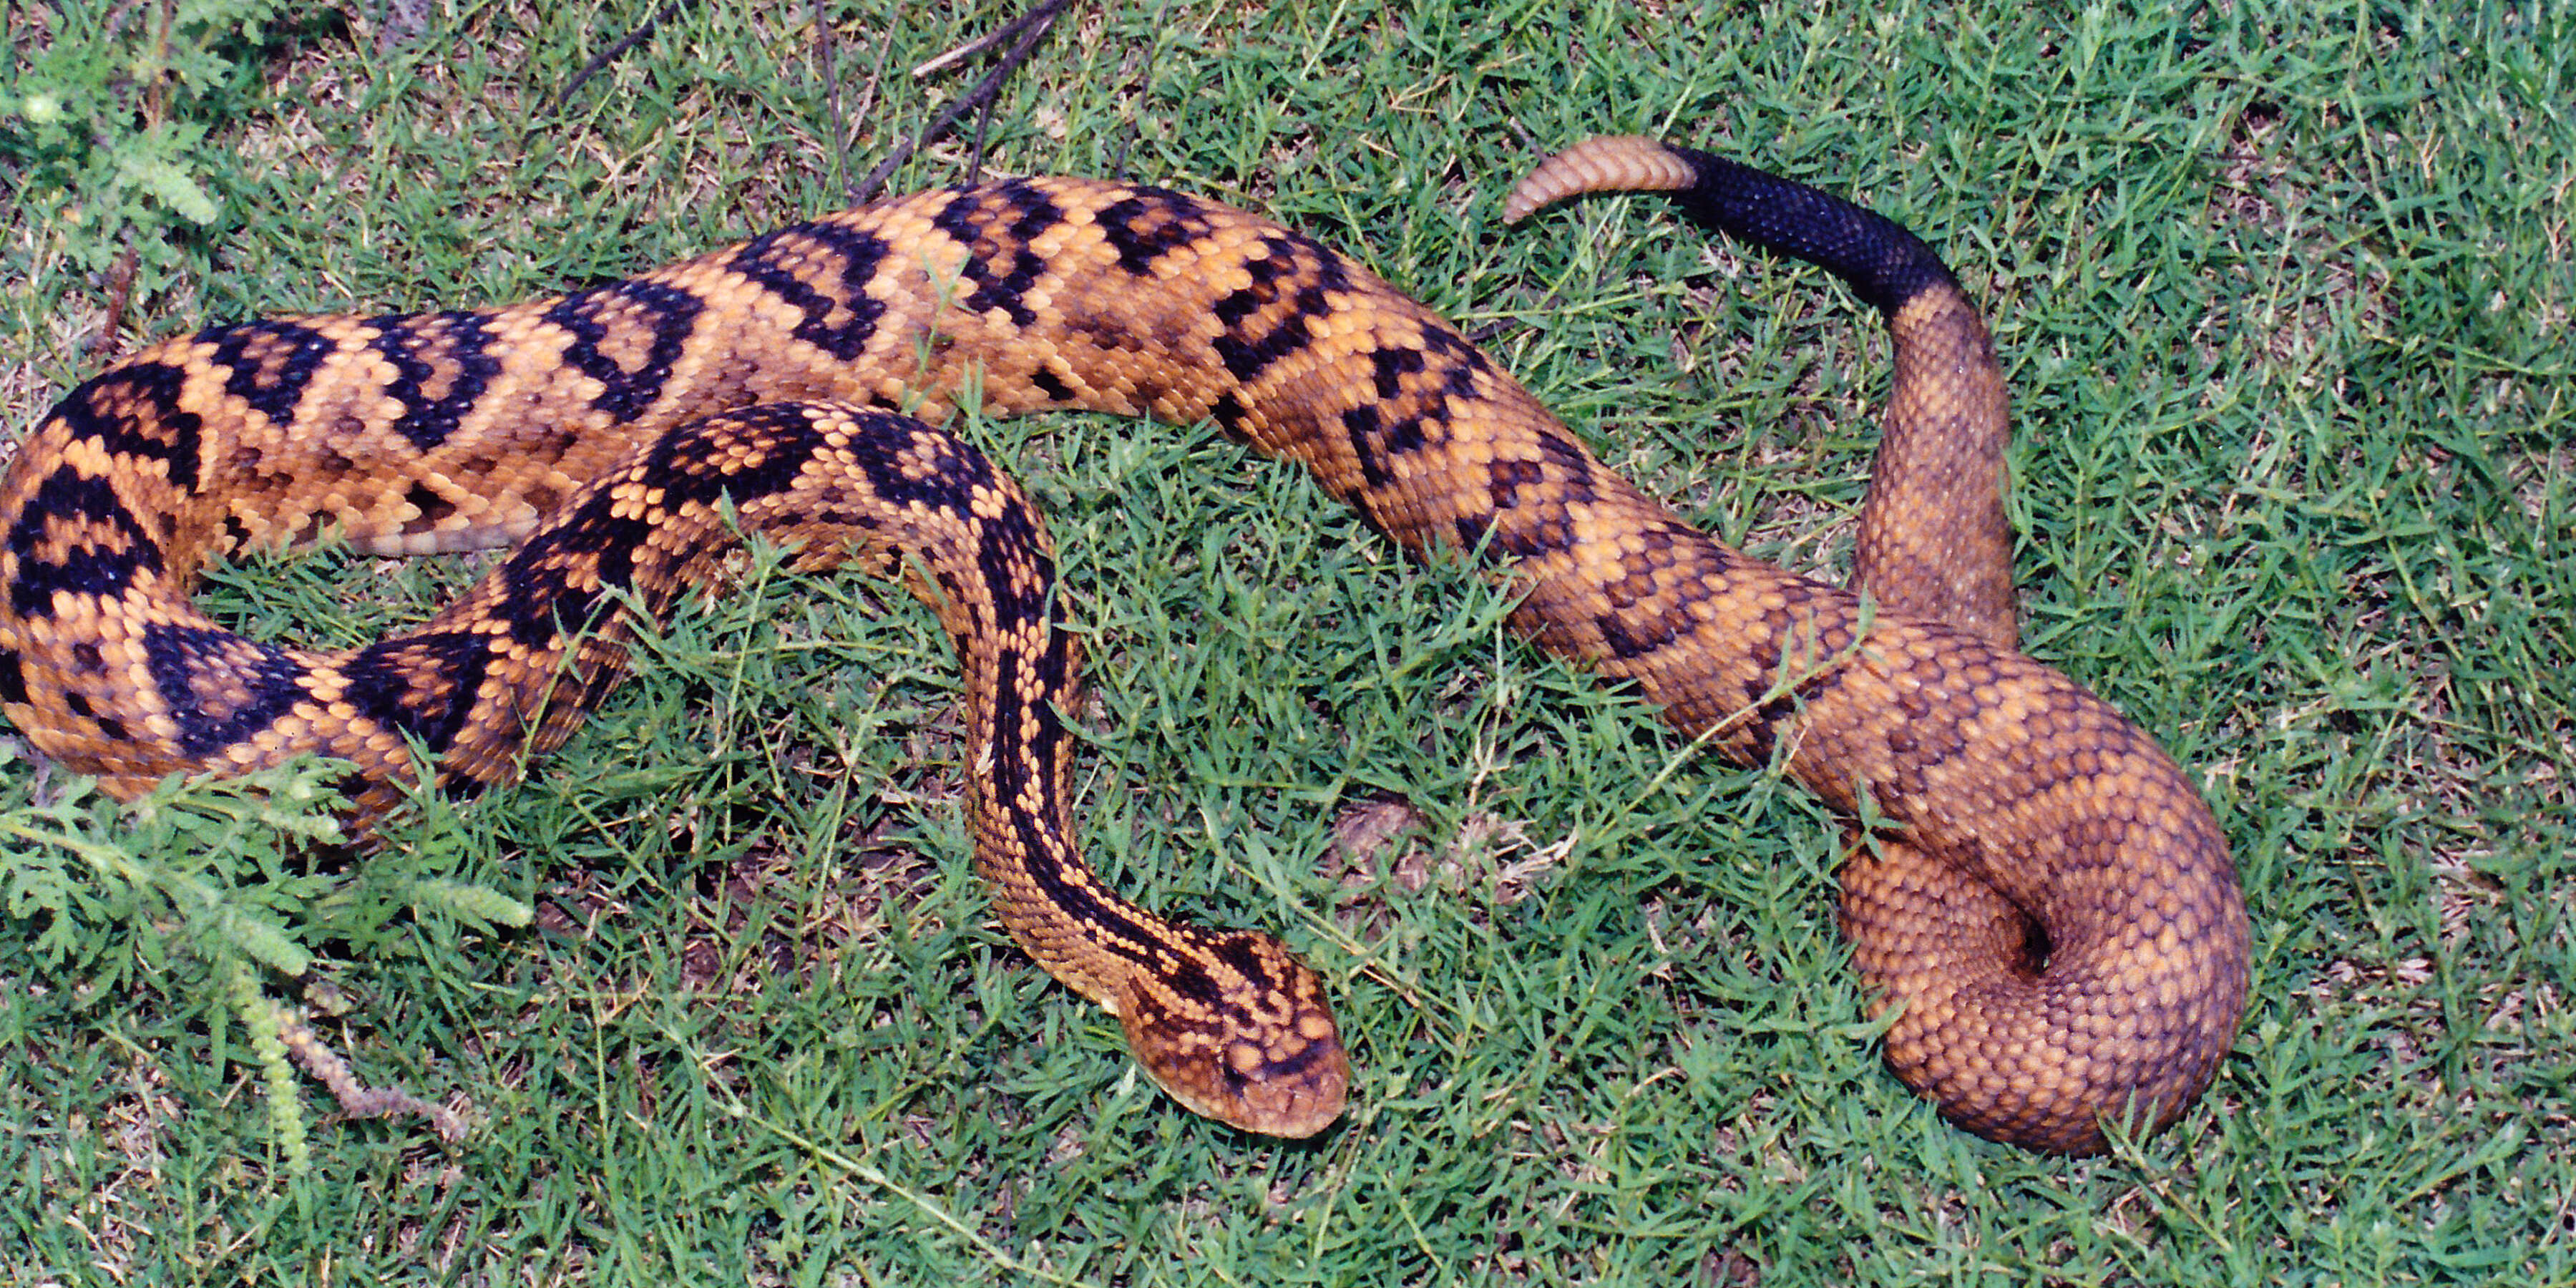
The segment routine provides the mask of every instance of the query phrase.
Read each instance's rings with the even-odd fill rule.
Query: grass
[[[311,939],[351,1007],[324,1027],[368,1077],[472,1105],[483,1126],[451,1150],[414,1122],[315,1122],[310,1173],[286,1175],[246,1042],[167,938],[96,918],[76,970],[36,949],[52,920],[22,913],[0,932],[0,1253],[8,1283],[2576,1283],[2576,689],[2576,411],[2570,407],[2576,32],[2564,7],[2238,3],[2142,24],[2111,8],[1427,3],[1411,6],[1080,5],[1001,92],[988,133],[993,167],[1144,177],[1250,205],[1352,252],[1465,325],[1613,462],[1733,542],[1838,576],[1888,365],[1884,339],[1820,274],[1705,246],[1650,200],[1596,200],[1506,232],[1494,205],[1538,152],[1596,131],[1663,132],[1864,198],[1940,245],[1988,307],[2016,400],[2015,493],[2028,645],[2151,728],[2202,781],[2236,850],[2256,928],[2252,1011],[2213,1093],[2171,1132],[2090,1162],[2039,1160],[1953,1132],[1883,1072],[1830,912],[1835,823],[1786,783],[1697,758],[1628,703],[1513,641],[1495,595],[1455,569],[1411,569],[1308,484],[1196,429],[1065,418],[970,425],[1049,509],[1093,665],[1085,839],[1115,881],[1159,908],[1283,931],[1331,981],[1362,1072],[1351,1116],[1314,1144],[1260,1141],[1179,1113],[1128,1068],[1114,1022],[1047,981],[990,923],[958,821],[952,672],[928,615],[866,583],[767,579],[656,639],[640,678],[525,787],[387,831],[405,869],[490,886],[539,910],[518,932],[430,913]],[[325,23],[235,55],[265,69],[263,107],[220,119],[199,164],[224,216],[145,258],[128,324],[155,337],[256,313],[484,303],[617,275],[828,207],[975,74],[904,72],[1007,18],[1003,5],[836,5],[828,78],[807,6],[695,6],[560,105],[557,88],[651,3],[438,6],[408,44]],[[100,227],[72,192],[29,190],[0,225],[0,413],[23,426],[98,362]],[[256,634],[346,642],[422,615],[472,570],[328,556],[259,561],[220,579],[215,601]],[[13,749],[0,755],[0,810],[30,810],[67,786]],[[966,147],[951,138],[902,167],[898,188],[959,180]],[[56,30],[12,8],[15,76]]]

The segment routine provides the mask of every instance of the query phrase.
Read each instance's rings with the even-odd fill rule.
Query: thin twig
[[[105,314],[98,334],[90,342],[91,353],[103,357],[116,353],[138,266],[138,253],[130,226],[121,232],[124,244],[106,276],[107,296]],[[159,8],[159,21],[154,37],[153,72],[145,86],[142,113],[147,130],[157,129],[165,122],[170,63],[170,42],[176,7],[173,0],[165,0]]]
[[[1150,97],[1154,68],[1167,30],[1165,19],[1167,4],[1158,4],[1151,30],[1154,34],[1148,40],[1143,63],[1136,76],[1137,93],[1140,100]],[[1141,111],[1130,114],[1120,133],[1107,174],[1110,178],[1127,178],[1127,157],[1132,144],[1139,138]]]
[[[971,183],[979,180],[993,108],[998,98],[998,94],[986,96],[975,117],[975,128],[968,155],[966,167],[966,180]]]
[[[1021,32],[1018,40],[974,88],[942,110],[914,139],[898,145],[851,193],[852,201],[864,203],[879,193],[894,171],[919,150],[941,136],[962,113],[984,106],[997,92],[1001,84],[1025,61],[1037,42],[1045,35],[1071,0],[1043,0],[1004,28]],[[981,168],[981,134],[967,171],[970,181]]]
[[[463,1141],[470,1129],[466,1118],[443,1106],[424,1101],[393,1087],[370,1087],[360,1082],[351,1067],[314,1032],[298,1008],[271,1004],[285,1048],[309,1074],[325,1084],[348,1116],[358,1118],[417,1115],[426,1119],[442,1140],[452,1144]]]
[[[955,47],[914,67],[910,73],[914,79],[920,79],[1000,45],[1017,37],[1034,23],[1051,23],[1064,4],[1052,3],[1035,6],[991,32]]]
[[[119,336],[130,301],[138,263],[138,254],[127,231],[127,242],[109,268],[106,277],[107,298],[104,318],[99,331],[91,340],[90,349],[94,356],[105,357],[114,355],[120,345]]]
[[[864,85],[862,95],[850,118],[854,122],[866,122],[872,119],[880,89],[888,77],[895,31],[893,24],[887,24],[882,34],[875,59]],[[844,139],[855,140],[856,132],[844,126]],[[847,183],[847,169],[845,165],[835,176]]]
[[[668,0],[663,6],[622,38],[595,56],[569,80],[550,105],[549,111],[560,111],[589,79],[629,51],[664,23],[686,9],[694,7],[698,0]]]
[[[813,0],[812,9],[816,43],[826,95],[826,108],[831,131],[834,154],[833,177],[838,178],[847,174],[848,126],[842,114],[834,51],[834,38],[826,7],[826,0]]]

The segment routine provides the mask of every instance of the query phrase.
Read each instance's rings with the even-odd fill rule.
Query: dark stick
[[[816,41],[827,98],[827,112],[833,136],[834,164],[833,173],[836,178],[847,175],[848,126],[841,112],[832,30],[826,14],[825,0],[813,0],[812,9],[816,32]]]
[[[1150,96],[1154,69],[1162,42],[1161,33],[1166,29],[1162,20],[1167,5],[1158,4],[1155,13],[1154,36],[1148,40],[1144,59],[1135,81],[1140,99]],[[1122,129],[1107,174],[1114,178],[1127,178],[1127,154],[1140,133],[1138,117],[1131,117]]]
[[[687,8],[693,7],[699,0],[668,0],[661,8],[622,38],[595,56],[569,80],[554,100],[550,110],[560,111],[583,84],[647,37],[659,26]]]
[[[941,136],[963,112],[987,106],[1002,84],[1023,62],[1071,0],[1043,0],[1002,29],[978,43],[977,48],[988,47],[1007,32],[1018,31],[1020,37],[971,91],[942,110],[915,138],[896,147],[850,194],[853,203],[864,203],[879,193],[894,171],[922,147]],[[982,135],[980,129],[969,168],[970,179],[981,167]]]

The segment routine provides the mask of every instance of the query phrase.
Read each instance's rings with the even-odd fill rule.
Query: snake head
[[[1185,1108],[1248,1131],[1286,1138],[1312,1137],[1338,1118],[1345,1104],[1351,1069],[1319,977],[1274,937],[1254,931],[1193,932],[1175,970],[1130,972],[1115,1006],[1134,1056],[1148,1075]]]

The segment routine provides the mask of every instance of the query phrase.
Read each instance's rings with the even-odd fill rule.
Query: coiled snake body
[[[2002,385],[1976,313],[1929,250],[1894,225],[1801,186],[1646,140],[1594,140],[1548,163],[1515,193],[1508,215],[1593,188],[1665,188],[1714,226],[1826,265],[1889,315],[1899,365],[1857,566],[1872,602],[1733,553],[1635,491],[1450,325],[1331,250],[1258,218],[1170,190],[1076,179],[1020,179],[892,199],[600,288],[496,310],[258,320],[159,344],[76,388],[22,443],[0,490],[0,710],[43,754],[128,796],[175,771],[239,771],[312,750],[355,763],[362,819],[388,809],[424,767],[450,792],[472,794],[558,743],[624,664],[625,614],[719,580],[736,524],[787,544],[809,565],[913,566],[960,650],[970,720],[969,801],[978,858],[1008,928],[1039,963],[1119,1016],[1142,1066],[1188,1107],[1260,1131],[1304,1136],[1339,1115],[1349,1068],[1317,978],[1268,935],[1173,926],[1110,895],[1071,851],[1062,702],[1076,663],[1054,625],[1046,539],[1014,487],[969,447],[904,415],[943,420],[972,389],[995,414],[1076,406],[1182,422],[1211,417],[1267,454],[1299,462],[1408,552],[1453,548],[1489,560],[1522,597],[1514,624],[1539,643],[1636,685],[1678,727],[1738,762],[1774,762],[1843,809],[1868,800],[1888,831],[1847,865],[1844,922],[1882,1005],[1902,1004],[1887,1049],[1899,1076],[1972,1131],[2043,1150],[2095,1150],[2104,1115],[2161,1126],[2201,1092],[2233,1037],[2245,992],[2246,922],[2222,838],[2191,785],[2150,738],[2071,682],[2016,652],[1998,481]],[[462,601],[407,635],[339,654],[281,648],[225,633],[186,599],[207,559],[333,533],[364,551],[414,553],[523,542]]]

